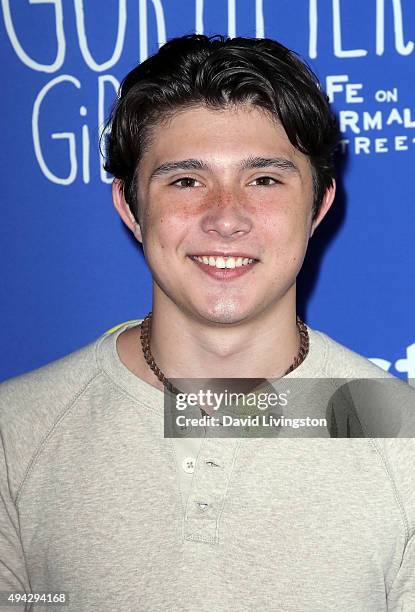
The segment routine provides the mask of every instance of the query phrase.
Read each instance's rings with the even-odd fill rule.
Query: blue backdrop
[[[299,310],[308,323],[415,385],[414,273],[415,193],[415,92],[415,2],[409,0],[150,0],[1,0],[2,16],[0,47],[3,69],[1,166],[2,170],[1,273],[1,301],[2,307],[0,380],[40,366],[86,344],[117,323],[145,316],[151,305],[150,278],[143,257],[111,205],[110,178],[103,170],[97,140],[113,100],[119,80],[169,38],[191,32],[276,38],[302,55],[322,80],[341,122],[342,140],[337,162],[342,175],[336,204],[314,236],[299,281]]]

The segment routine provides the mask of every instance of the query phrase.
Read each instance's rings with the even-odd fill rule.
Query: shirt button
[[[185,473],[191,474],[194,472],[195,466],[195,459],[192,457],[186,457],[182,462],[182,469],[183,469]]]
[[[199,510],[204,511],[208,509],[209,504],[205,502],[196,502],[198,506]]]

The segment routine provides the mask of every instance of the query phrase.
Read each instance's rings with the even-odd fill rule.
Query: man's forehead
[[[179,162],[183,162],[182,169],[206,170],[224,167],[243,169],[273,166],[280,169],[299,171],[303,165],[308,166],[308,157],[293,146],[280,122],[263,109],[252,105],[240,105],[236,107],[215,109],[199,106],[179,110],[159,120],[149,131],[146,150],[143,156],[141,167],[145,165],[151,174],[162,165],[161,172],[166,172],[169,164],[171,169],[180,169]]]
[[[249,134],[249,128],[254,129],[254,131],[260,122],[266,130],[260,132],[255,131],[255,137],[259,140],[270,132],[274,132],[281,140],[286,140],[288,144],[292,146],[282,125],[278,118],[269,111],[256,105],[242,104],[213,108],[201,104],[177,108],[160,115],[148,128],[148,133],[153,143],[162,142],[168,139],[168,132],[180,132],[190,125],[192,126],[192,132],[186,133],[186,140],[195,136],[196,131],[206,131],[213,141],[223,139],[227,127],[230,132],[240,131],[245,136]],[[225,131],[217,132],[210,129],[214,124],[222,126]]]

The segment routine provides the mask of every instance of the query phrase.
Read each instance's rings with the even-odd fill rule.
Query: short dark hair
[[[309,157],[312,169],[314,198],[313,218],[316,216],[326,189],[332,185],[334,177],[333,152],[338,140],[337,122],[330,108],[327,97],[322,91],[317,77],[308,65],[294,52],[273,39],[195,35],[186,35],[168,41],[154,54],[131,71],[121,84],[118,98],[112,110],[107,126],[106,159],[105,170],[121,181],[124,195],[136,219],[138,219],[138,205],[136,199],[137,171],[140,160],[149,144],[151,128],[161,120],[167,119],[180,109],[203,105],[209,108],[219,108],[246,103],[255,105],[267,111],[281,123],[291,144]]]

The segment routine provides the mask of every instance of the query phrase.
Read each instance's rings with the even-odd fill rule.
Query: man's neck
[[[202,321],[188,315],[173,305],[161,308],[154,304],[151,331],[151,351],[158,366],[168,378],[277,378],[283,375],[293,362],[299,351],[300,341],[296,323],[295,300],[295,287],[291,295],[285,295],[285,301],[280,301],[277,307],[236,325],[213,324]]]

